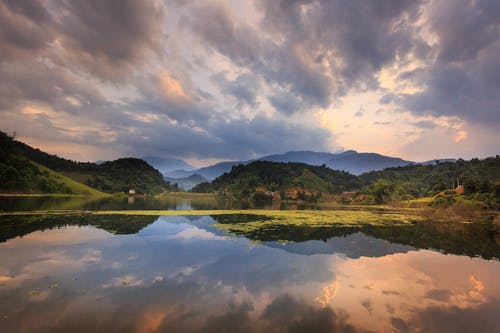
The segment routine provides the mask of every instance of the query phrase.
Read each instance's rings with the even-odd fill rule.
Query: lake
[[[239,216],[168,216],[94,215],[0,216],[0,332],[330,332],[499,332],[498,315],[500,311],[500,236],[496,225],[422,222],[407,226],[369,226],[317,228],[296,227],[239,234],[226,233],[221,226],[230,223],[243,223],[256,217]]]
[[[321,209],[322,207],[312,204],[283,203],[275,205],[261,204],[256,204],[234,200],[225,200],[215,197],[195,197],[174,196],[158,197],[148,196],[126,197],[97,197],[75,196],[42,196],[0,196],[0,211],[22,211],[55,210],[202,210],[225,209],[246,209],[250,208],[271,209]]]
[[[152,210],[163,209],[167,210],[218,209],[223,209],[240,208],[241,204],[236,206],[236,202],[227,202],[214,197],[200,198],[166,197],[160,198],[151,196],[139,197],[97,197],[75,196],[0,196],[0,211],[23,211],[46,210],[134,210],[138,209],[145,210]]]

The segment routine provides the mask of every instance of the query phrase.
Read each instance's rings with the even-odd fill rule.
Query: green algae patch
[[[410,212],[393,211],[387,210],[382,211],[342,210],[323,211],[319,210],[213,210],[191,210],[187,211],[173,210],[130,210],[128,211],[101,211],[91,212],[91,214],[100,215],[143,215],[166,216],[199,216],[203,215],[216,216],[250,216],[256,220],[246,219],[244,224],[253,223],[272,223],[315,226],[350,225],[370,224],[374,225],[397,224],[409,224],[413,221],[421,220],[423,218]]]
[[[271,238],[278,240],[288,239],[292,234],[302,235],[310,233],[320,234],[324,233],[333,228],[342,233],[345,228],[347,230],[369,225],[372,226],[408,226],[417,221],[421,220],[421,217],[406,214],[396,213],[381,213],[365,211],[347,211],[288,211],[268,212],[265,219],[243,222],[231,222],[231,215],[221,218],[224,215],[211,215],[218,223],[214,227],[227,233],[263,240],[273,235]],[[289,235],[285,238],[279,237],[273,237],[280,235]],[[258,215],[254,211],[252,215]]]
[[[73,216],[76,220],[83,219],[81,224],[85,225],[89,224],[94,225],[114,233],[133,233],[152,222],[159,216],[211,216],[215,221],[213,227],[228,234],[247,237],[253,240],[297,240],[310,238],[323,239],[327,236],[342,235],[351,233],[356,229],[367,226],[380,227],[411,226],[414,222],[422,221],[423,217],[416,214],[412,211],[392,210],[387,209],[379,210],[362,210],[356,207],[355,209],[325,210],[263,210],[259,209],[243,210],[129,210],[100,211],[74,212]],[[144,223],[132,229],[137,223],[132,223],[140,218],[145,219]],[[43,224],[48,225],[48,220],[44,219]],[[115,231],[125,229],[122,232]]]
[[[189,211],[109,211],[93,212],[92,214],[102,215],[107,214],[150,215],[159,216],[179,216],[210,215],[216,222],[214,227],[229,234],[248,237],[258,240],[268,239],[268,235],[276,235],[277,239],[288,239],[280,236],[286,234],[302,234],[310,232],[318,234],[325,233],[329,229],[336,228],[340,233],[344,229],[351,231],[362,226],[408,226],[417,221],[421,221],[423,217],[406,212],[385,210],[381,211],[365,210],[339,210],[331,211],[309,210],[207,210],[193,210]]]
[[[367,210],[293,210],[270,210],[252,209],[250,210],[150,210],[130,210],[124,211],[117,210],[88,212],[89,214],[100,215],[143,215],[166,216],[195,216],[208,215],[212,216],[227,215],[251,215],[266,216],[272,219],[278,219],[299,220],[303,222],[315,223],[320,221],[351,223],[356,223],[360,221],[370,222],[391,221],[403,221],[408,224],[412,220],[419,219],[419,216],[409,211],[408,212],[396,210],[373,211]]]

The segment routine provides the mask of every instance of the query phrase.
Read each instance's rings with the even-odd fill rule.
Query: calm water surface
[[[223,233],[217,229],[217,220],[211,217],[91,216],[0,216],[0,332],[337,332],[499,332],[500,294],[499,231],[495,226],[444,224],[440,227],[424,223],[408,227],[406,231],[384,227],[335,228],[316,230],[275,230],[245,237]],[[221,223],[230,223],[226,217]],[[458,238],[463,244],[455,245]]]
[[[0,196],[0,211],[22,211],[45,210],[148,210],[190,210],[194,209],[198,210],[213,209],[231,209],[237,203],[227,202],[213,198],[194,198],[170,197],[166,198],[144,197],[107,197],[103,198],[95,197],[61,196]]]
[[[226,209],[246,209],[250,208],[271,209],[322,209],[314,204],[303,204],[287,203],[275,205],[251,205],[247,202],[231,200],[225,200],[214,198],[203,198],[165,197],[161,198],[153,197],[108,197],[102,198],[96,197],[60,196],[0,196],[0,211],[23,211],[46,210],[203,210]]]

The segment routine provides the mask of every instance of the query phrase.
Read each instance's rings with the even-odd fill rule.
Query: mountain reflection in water
[[[172,217],[131,216],[54,215],[50,216],[1,216],[0,221],[0,326],[1,332],[88,332],[92,331],[149,332],[361,332],[369,331],[476,332],[498,332],[497,316],[500,311],[500,277],[499,249],[495,232],[488,225],[413,225],[407,230],[368,226],[348,229],[334,228],[304,231],[301,236],[298,229],[263,231],[258,236],[225,234],[213,225],[218,222],[210,216]],[[462,239],[460,246],[449,246],[456,239]]]

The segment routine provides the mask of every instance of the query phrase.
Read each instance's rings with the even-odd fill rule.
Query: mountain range
[[[147,156],[140,158],[148,163],[153,166],[158,170],[164,175],[165,175],[176,170],[182,170],[187,172],[195,170],[196,168],[188,163],[180,159],[168,157],[163,157]]]
[[[393,167],[404,166],[418,163],[412,161],[404,160],[400,158],[387,156],[375,153],[360,153],[353,150],[349,150],[335,153],[307,151],[290,151],[283,154],[274,154],[265,156],[255,159],[244,161],[229,161],[217,163],[209,166],[196,169],[183,161],[178,159],[165,159],[153,157],[143,158],[157,169],[161,171],[170,183],[178,183],[181,188],[188,189],[181,185],[185,179],[196,174],[198,177],[188,182],[191,187],[196,185],[196,179],[200,180],[211,181],[224,173],[231,171],[232,167],[242,164],[246,165],[256,161],[284,162],[285,163],[292,162],[303,163],[316,166],[323,165],[335,170],[345,171],[355,175],[359,175],[366,172],[382,170],[386,168]],[[454,162],[456,159],[442,159],[423,162],[419,163],[424,165],[438,162]],[[189,167],[178,167],[183,164],[178,162],[183,162]],[[166,172],[163,170],[172,170]]]
[[[189,191],[195,186],[201,183],[207,182],[208,180],[204,177],[198,174],[194,174],[187,177],[173,178],[165,177],[165,180],[172,184],[177,184],[177,187],[183,189],[187,191]]]

